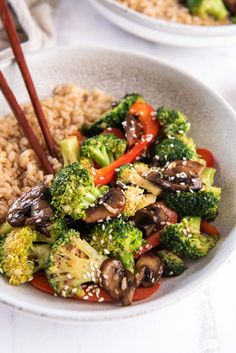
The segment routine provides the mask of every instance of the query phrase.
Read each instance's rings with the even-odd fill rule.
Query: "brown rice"
[[[115,0],[118,2],[134,10],[144,14],[151,17],[163,19],[169,21],[182,23],[192,25],[203,25],[207,26],[222,25],[230,23],[231,22],[227,19],[223,21],[217,21],[212,18],[201,19],[200,17],[194,16],[191,15],[186,7],[182,5],[176,0]]]
[[[46,175],[41,168],[36,157],[27,140],[24,136],[14,116],[10,114],[4,117],[0,117],[0,219],[0,223],[4,218],[9,206],[21,193],[26,191],[34,185],[43,181],[49,183],[53,175]],[[73,85],[56,86],[52,96],[42,101],[42,107],[49,125],[50,131],[58,147],[58,142],[75,131],[79,129],[84,122],[92,122],[110,107],[113,97],[96,90],[89,91]],[[28,104],[23,106],[24,113],[42,144],[44,144],[32,106]],[[55,171],[61,167],[61,162],[53,157],[48,157]]]

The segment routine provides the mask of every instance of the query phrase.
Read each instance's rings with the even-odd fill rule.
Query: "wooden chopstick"
[[[21,126],[24,133],[29,142],[36,154],[43,168],[47,174],[53,174],[54,172],[51,165],[48,160],[45,154],[45,152],[43,148],[39,142],[23,112],[15,97],[3,75],[2,71],[0,69],[0,88],[2,92],[13,112],[16,118]]]
[[[52,138],[41,106],[34,84],[26,62],[20,43],[14,23],[7,4],[6,0],[0,0],[0,15],[3,25],[8,36],[9,41],[19,67],[30,97],[32,104],[40,126],[47,146],[50,154],[54,157],[57,157],[57,155],[54,142]]]

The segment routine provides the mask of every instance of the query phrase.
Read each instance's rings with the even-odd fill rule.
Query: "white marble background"
[[[73,325],[56,322],[48,321],[12,309],[0,303],[0,353],[63,353],[67,352],[74,353],[118,353],[122,352],[175,353],[232,353],[236,351],[236,307],[235,303],[236,291],[235,277],[236,259],[236,251],[230,258],[219,270],[211,280],[203,286],[194,294],[185,298],[176,304],[159,312],[153,313],[144,317],[121,322],[95,325]],[[63,47],[78,46],[82,44],[116,48],[121,47],[148,53],[166,61],[181,67],[200,78],[217,91],[236,109],[236,48],[229,48],[205,50],[168,47],[147,42],[126,33],[109,23],[93,9],[87,0],[60,0],[54,16],[58,34],[58,46]]]

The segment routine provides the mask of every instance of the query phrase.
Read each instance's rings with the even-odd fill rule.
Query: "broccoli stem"
[[[37,244],[39,245],[34,245],[29,251],[29,258],[35,261],[35,267],[34,272],[36,272],[40,270],[45,268],[47,264],[49,255],[51,250],[51,245],[49,244]]]
[[[0,236],[2,235],[6,235],[10,233],[13,228],[7,221],[3,223],[0,227]]]
[[[198,233],[200,231],[201,221],[201,217],[189,216],[184,218],[187,222],[189,231],[193,233]]]
[[[60,146],[63,158],[64,164],[65,165],[71,164],[79,161],[80,147],[76,136],[71,136],[65,139],[60,142]]]
[[[94,161],[102,167],[103,167],[110,164],[110,159],[105,146],[104,146],[99,150],[96,149],[96,147],[91,147],[93,146],[89,147],[90,150],[93,155]]]
[[[215,168],[205,167],[201,174],[200,173],[200,177],[204,185],[208,186],[212,186],[214,183],[214,176],[215,178],[216,169]]]
[[[133,273],[134,271],[134,259],[132,254],[128,252],[120,252],[119,255],[121,261],[125,269],[128,270]]]

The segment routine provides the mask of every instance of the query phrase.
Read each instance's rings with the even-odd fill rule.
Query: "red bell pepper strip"
[[[204,220],[202,220],[201,223],[201,230],[202,232],[207,234],[210,235],[220,235],[220,233],[218,229],[213,225],[212,225],[206,221]]]
[[[54,294],[54,292],[50,286],[44,273],[43,272],[39,272],[34,275],[33,281],[32,279],[31,284],[36,288],[40,290],[49,294]],[[133,299],[135,301],[143,300],[149,297],[153,294],[159,289],[160,285],[159,281],[158,283],[151,287],[150,288],[138,287],[135,291]],[[102,302],[98,300],[102,298],[103,298],[103,302],[111,302],[115,301],[101,288],[98,288],[100,289],[99,294],[93,293],[93,292],[92,288],[89,292],[92,294],[88,295],[86,291],[86,294],[83,296],[87,299],[84,299],[85,301],[94,302]],[[81,300],[84,298],[83,297],[76,297],[72,299]]]
[[[213,155],[208,149],[202,148],[197,148],[196,150],[198,155],[199,154],[206,162],[207,167],[213,167],[215,163],[215,160]]]
[[[146,238],[146,245],[140,248],[139,251],[138,255],[137,255],[133,257],[137,258],[160,244],[160,235],[161,235],[160,231],[156,231]]]
[[[137,116],[142,126],[143,134],[141,138],[131,150],[112,163],[108,166],[99,169],[94,171],[94,181],[95,185],[105,185],[109,183],[113,179],[116,169],[122,166],[122,165],[134,162],[147,148],[152,142],[156,136],[158,132],[159,128],[159,124],[155,116],[155,112],[153,108],[149,105],[141,102],[137,102],[131,106],[130,111],[129,109],[130,114]]]

